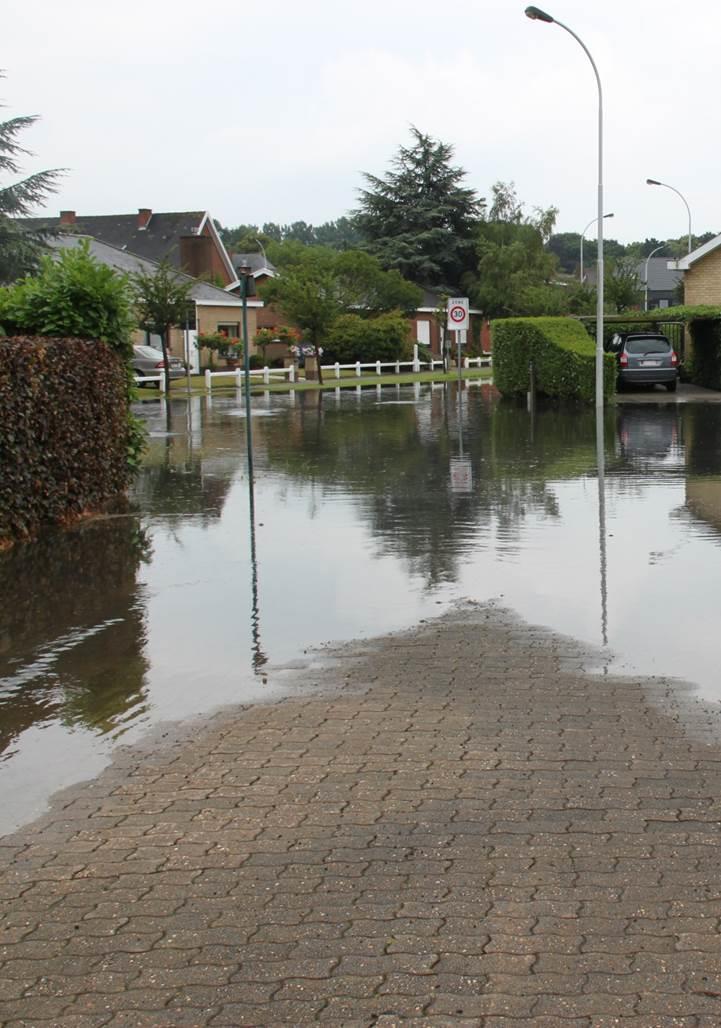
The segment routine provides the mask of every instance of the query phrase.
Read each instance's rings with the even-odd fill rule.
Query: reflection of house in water
[[[147,542],[132,517],[116,517],[96,520],[78,529],[48,533],[31,545],[18,546],[0,559],[0,674],[3,688],[0,698],[0,754],[26,729],[55,717],[70,725],[79,724],[99,733],[119,733],[128,713],[143,705],[145,693],[144,678],[146,674],[144,608],[138,592],[137,571],[147,552]]]
[[[707,524],[721,534],[721,479],[707,478],[690,478],[686,479],[686,504],[688,509],[694,516]]]

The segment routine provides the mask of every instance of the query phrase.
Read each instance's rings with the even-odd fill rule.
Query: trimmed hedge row
[[[533,361],[537,391],[548,396],[581,400],[589,404],[595,397],[595,344],[579,321],[563,317],[524,318],[495,319],[491,324],[493,343],[493,370],[494,384],[503,395],[517,395],[525,393],[529,390],[529,364]],[[604,394],[607,399],[615,393],[616,367],[613,355],[604,354]]]
[[[85,512],[100,510],[112,498],[124,492],[129,482],[128,449],[130,429],[128,417],[127,371],[122,358],[105,343],[87,340],[40,337],[0,338],[0,542],[33,537],[42,525],[68,523]]]

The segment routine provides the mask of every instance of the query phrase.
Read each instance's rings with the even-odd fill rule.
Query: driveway
[[[676,393],[669,393],[662,385],[655,385],[649,388],[623,392],[615,394],[617,404],[638,403],[671,403],[669,404],[690,402],[721,403],[721,391],[714,390],[688,383],[679,383]]]

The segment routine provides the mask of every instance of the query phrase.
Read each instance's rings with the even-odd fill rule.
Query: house
[[[670,262],[668,257],[652,257],[639,259],[635,265],[636,283],[643,297],[640,306],[655,309],[673,306],[678,302],[678,289],[683,277],[675,267],[675,262]],[[597,281],[596,266],[592,265],[585,277],[586,284],[595,289]],[[648,275],[648,291],[646,293],[647,277]]]
[[[449,333],[446,327],[446,317],[445,313],[447,297],[430,290],[424,290],[422,301],[411,318],[413,341],[430,349],[434,356],[442,355],[444,343],[449,342],[454,347],[456,338],[449,339]],[[471,328],[470,337],[476,339],[480,335],[482,348],[484,352],[490,349],[490,335],[487,322],[483,321],[481,310],[470,307]]]
[[[150,208],[140,208],[136,214],[100,215],[80,215],[71,210],[61,211],[59,217],[36,217],[19,219],[21,223],[36,230],[48,230],[64,234],[78,234],[88,236],[121,250],[125,250],[156,263],[165,260],[193,278],[204,278],[227,290],[235,289],[239,283],[233,264],[208,211],[154,213]]]
[[[683,276],[677,269],[671,268],[667,257],[653,257],[640,261],[637,272],[647,300],[645,304],[646,310],[670,307],[679,302],[678,297],[679,286],[682,282]]]
[[[198,352],[197,340],[198,334],[209,334],[221,331],[231,337],[242,338],[242,302],[241,298],[208,282],[187,275],[179,271],[178,278],[190,282],[190,295],[193,302],[193,313],[188,321],[187,334],[184,326],[171,329],[169,343],[171,352],[182,359],[189,360],[192,370],[199,370],[200,365],[207,363],[207,353]],[[132,274],[141,270],[153,275],[158,269],[159,263],[91,237],[73,233],[59,235],[49,240],[49,245],[56,250],[75,248],[86,242],[92,255],[98,262],[124,274]],[[264,305],[258,298],[249,298],[247,304],[248,337],[251,341],[250,352],[255,352],[252,341],[257,329],[257,315]],[[138,330],[134,342],[160,346],[160,339]]]
[[[721,233],[684,257],[674,261],[667,261],[667,265],[670,270],[683,273],[684,301],[685,305],[698,305],[702,304],[721,305]]]

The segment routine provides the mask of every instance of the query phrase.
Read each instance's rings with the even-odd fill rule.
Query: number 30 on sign
[[[465,297],[460,298],[449,298],[447,306],[447,327],[452,330],[459,331],[467,331],[469,328],[469,299]]]

